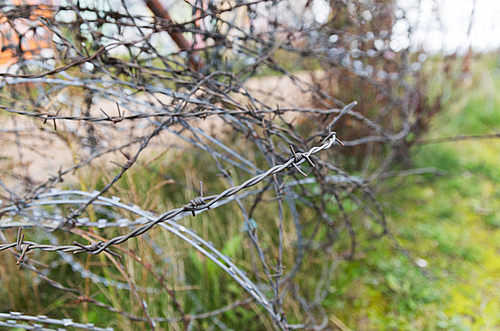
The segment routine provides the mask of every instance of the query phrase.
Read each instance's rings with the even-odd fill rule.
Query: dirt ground
[[[56,120],[57,130],[55,132],[53,122],[19,115],[9,114],[4,111],[0,116],[1,127],[0,132],[0,180],[12,191],[21,192],[24,188],[39,184],[56,175],[60,169],[67,169],[91,156],[91,149],[81,150],[75,142],[81,140],[89,126],[84,122],[65,120]],[[245,85],[255,98],[271,106],[307,108],[312,102],[306,83],[313,83],[312,75],[319,78],[325,75],[320,72],[312,73],[304,72],[295,75],[301,82],[294,84],[288,76],[272,76],[249,80]],[[120,123],[101,122],[97,125],[93,125],[94,135],[100,141],[96,142],[101,148],[110,149],[120,146],[136,138],[151,132],[155,127],[144,119],[139,121],[124,121]],[[143,154],[152,157],[172,147],[186,148],[192,145],[171,133],[164,132],[153,139]],[[212,116],[204,120],[192,119],[195,125],[213,137],[221,138],[229,132],[226,124],[218,117]],[[117,116],[117,108],[115,103],[108,100],[100,100],[91,107],[91,115],[102,117],[101,109],[111,116]],[[117,151],[100,157],[92,162],[93,165],[111,164],[110,160],[124,165],[126,158]],[[137,144],[130,148],[124,148],[123,152],[133,154],[139,148]],[[71,181],[76,178],[69,173],[64,179]],[[2,194],[7,194],[4,188],[0,187]],[[93,142],[82,141],[87,146]],[[249,101],[239,100],[245,105]],[[72,114],[69,109],[65,115]]]

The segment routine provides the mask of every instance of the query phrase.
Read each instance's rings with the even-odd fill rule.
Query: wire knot
[[[336,143],[341,146],[345,146],[344,145],[337,137],[337,133],[335,131],[331,131],[331,130],[330,126],[328,129],[328,133],[321,143],[323,145],[329,141],[333,144]]]
[[[293,146],[294,145],[290,145],[289,144],[292,155],[293,160],[294,158],[294,162],[292,162],[292,164],[298,172],[302,174],[303,176],[307,177],[307,174],[305,173],[299,168],[297,163],[301,161],[304,157],[308,163],[309,163],[314,169],[315,165],[306,153],[304,153],[296,152]]]
[[[81,248],[82,249],[78,251],[74,251],[75,255],[77,253],[85,252],[91,254],[92,254],[100,249],[102,244],[102,241],[100,241],[94,242],[88,245],[84,245],[74,241],[74,245],[75,245]],[[122,256],[118,254],[113,252],[108,249],[104,249],[104,251],[110,254],[119,258]]]
[[[99,249],[101,244],[102,244],[102,241],[100,241],[94,242],[89,245],[84,245],[74,241],[74,244],[79,247],[83,249],[82,250],[88,253],[91,253]],[[75,252],[76,254],[76,251]]]
[[[100,241],[96,242],[94,242],[89,245],[89,249],[90,251],[94,251],[97,250],[102,242]]]
[[[22,228],[21,226],[18,230],[17,238],[16,243],[16,247],[19,252],[21,252],[20,256],[17,262],[17,265],[19,265],[23,262],[27,252],[29,251],[29,247],[32,246],[28,243],[24,243],[24,233],[22,233]]]
[[[197,197],[191,200],[190,201],[190,205],[193,205],[191,206],[196,207],[204,205],[204,201],[202,197]]]
[[[193,216],[195,216],[195,212],[197,207],[200,207],[206,205],[204,200],[203,197],[203,186],[201,180],[200,183],[200,196],[194,198],[190,200],[189,204],[183,206],[185,210],[190,211],[192,212]],[[210,209],[209,205],[205,207],[208,209]]]

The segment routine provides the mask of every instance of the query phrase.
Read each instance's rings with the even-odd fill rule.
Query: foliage
[[[1,310],[18,310],[30,315],[46,314],[61,320],[68,318],[123,330],[212,328],[246,330],[306,328],[345,328],[339,322],[356,329],[463,329],[496,325],[495,317],[472,321],[477,293],[472,291],[474,279],[487,278],[485,293],[493,283],[490,272],[497,269],[493,249],[471,244],[473,238],[488,238],[471,210],[485,214],[484,227],[497,236],[498,214],[478,201],[478,196],[491,200],[499,172],[492,162],[493,144],[462,150],[461,145],[432,144],[423,140],[456,134],[489,132],[486,126],[500,121],[495,111],[497,78],[492,74],[471,76],[483,84],[467,97],[458,75],[469,74],[459,66],[462,59],[441,61],[410,53],[409,45],[394,47],[391,27],[403,18],[391,2],[331,2],[329,21],[316,22],[311,4],[288,1],[222,2],[196,1],[177,4],[179,10],[162,11],[157,2],[148,0],[145,5],[108,3],[29,6],[1,5],[6,17],[0,22],[18,36],[6,49],[16,62],[0,80],[2,119],[7,124],[2,138],[7,151],[2,163],[0,216],[3,228],[23,226],[26,238],[12,229],[3,231],[1,250],[12,250],[0,266],[3,287],[0,302]],[[35,36],[48,42],[51,52],[24,48],[23,40]],[[181,52],[173,52],[162,42],[172,37]],[[471,280],[458,290],[452,286],[463,279]],[[335,129],[345,147],[334,146],[336,138]],[[448,173],[439,179],[432,166]],[[443,105],[448,111],[437,116]]]

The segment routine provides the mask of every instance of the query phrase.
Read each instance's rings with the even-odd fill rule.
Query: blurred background
[[[0,0],[0,326],[5,329],[170,330],[500,330],[500,166],[500,52],[500,2],[493,0],[254,0],[120,0],[36,1]],[[267,169],[288,165],[269,175]],[[334,131],[339,141],[330,140]]]

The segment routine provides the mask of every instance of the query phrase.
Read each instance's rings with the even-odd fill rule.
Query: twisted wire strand
[[[302,158],[296,163],[294,158],[290,158],[286,163],[272,167],[269,170],[246,181],[240,185],[225,190],[218,195],[201,198],[205,204],[200,206],[195,206],[191,203],[180,208],[174,209],[159,216],[158,219],[153,222],[144,225],[138,228],[126,235],[113,238],[107,242],[99,245],[100,247],[90,253],[94,254],[98,254],[107,248],[112,245],[120,244],[147,231],[156,224],[170,219],[180,214],[185,211],[195,212],[203,209],[207,209],[223,198],[233,195],[244,189],[255,185],[263,180],[267,177],[277,173],[295,164],[297,166],[306,161],[306,159]],[[332,133],[321,146],[314,146],[309,151],[304,154],[308,157],[320,151],[328,149],[337,141],[336,133]]]
[[[113,331],[114,329],[110,327],[102,328],[98,327],[91,323],[84,324],[82,323],[74,322],[70,319],[58,319],[52,318],[42,315],[35,316],[27,315],[17,312],[11,312],[7,313],[0,313],[0,319],[8,319],[5,321],[0,321],[0,326],[12,328],[20,328],[28,330],[54,330],[52,329],[44,328],[42,325],[38,324],[31,325],[21,324],[16,321],[36,322],[44,324],[51,324],[59,326],[67,327],[71,327],[80,329],[94,331]],[[66,330],[66,328],[59,328],[56,330]]]
[[[288,161],[283,164],[272,167],[267,171],[246,181],[240,185],[228,189],[215,196],[203,197],[197,197],[184,206],[170,211],[149,222],[126,235],[113,238],[105,243],[98,241],[87,245],[83,245],[75,242],[75,245],[56,246],[52,245],[42,245],[29,241],[23,241],[24,236],[19,230],[17,242],[10,244],[0,245],[0,251],[15,247],[23,252],[17,264],[23,261],[25,255],[28,251],[36,249],[52,252],[79,253],[99,254],[104,251],[113,254],[108,248],[112,245],[117,245],[146,232],[158,223],[163,227],[188,243],[209,258],[227,273],[255,299],[262,305],[276,322],[286,328],[281,316],[273,310],[272,305],[256,285],[226,256],[192,231],[171,220],[183,213],[200,211],[209,209],[225,198],[235,195],[241,190],[255,185],[270,176],[292,166],[297,167],[308,159],[311,155],[330,148],[338,140],[334,132],[326,138],[321,146],[312,147],[309,151],[292,155]],[[129,209],[151,220],[151,215],[134,206]],[[115,199],[111,199],[115,204],[120,203]],[[100,202],[98,198],[93,203]],[[45,194],[40,197],[48,196]]]
[[[335,237],[340,226],[325,206],[331,187],[357,188],[392,175],[388,166],[404,152],[405,146],[400,146],[412,126],[417,135],[419,117],[428,110],[420,100],[420,79],[405,79],[417,74],[407,53],[390,52],[397,58],[386,66],[390,49],[375,47],[375,40],[389,42],[391,28],[386,23],[362,25],[362,30],[335,30],[330,23],[318,24],[303,18],[310,16],[311,7],[292,0],[254,0],[226,6],[225,2],[215,2],[205,9],[200,1],[184,1],[191,4],[193,16],[179,23],[130,10],[127,1],[121,1],[124,10],[104,9],[81,3],[46,7],[53,15],[65,10],[74,13],[74,19],[65,20],[49,17],[38,17],[32,22],[26,18],[40,7],[0,5],[15,35],[30,39],[26,32],[15,28],[20,19],[34,27],[33,34],[45,33],[52,37],[53,56],[46,57],[34,52],[24,57],[22,47],[12,48],[19,61],[4,74],[0,74],[1,112],[27,121],[0,130],[7,140],[15,136],[19,152],[32,143],[18,138],[33,138],[35,130],[40,129],[39,137],[61,134],[57,129],[71,133],[81,161],[77,164],[67,163],[59,171],[50,165],[43,168],[52,174],[48,180],[37,178],[42,169],[26,165],[26,174],[37,186],[33,187],[14,171],[9,178],[19,185],[10,189],[0,181],[1,198],[13,202],[6,206],[0,201],[0,228],[38,226],[48,231],[72,226],[129,227],[131,232],[104,242],[60,246],[58,242],[42,245],[26,240],[20,232],[15,243],[0,245],[0,250],[17,250],[18,263],[29,261],[27,253],[36,250],[59,253],[68,264],[75,260],[71,254],[112,252],[111,247],[148,232],[156,224],[179,238],[215,263],[250,294],[249,299],[262,306],[281,329],[320,329],[326,326],[311,311],[313,306],[290,288],[305,256],[303,248],[319,249],[324,243],[297,235],[298,258],[284,276],[279,268],[276,282],[268,277],[272,290],[261,281],[259,267],[271,265],[272,253],[261,258],[250,277],[212,244],[176,222],[183,217],[198,214],[235,200],[257,194],[254,206],[261,200],[264,190],[241,191],[268,179],[281,171],[289,176],[277,190],[293,186],[298,189],[283,189],[296,228],[312,224],[301,220],[292,200],[297,200],[316,212],[329,226],[326,231]],[[148,139],[143,128],[159,128],[166,136],[172,133],[221,162],[220,172],[225,176],[224,164],[244,172],[250,178],[238,187],[232,184],[218,195],[194,197],[183,206],[158,215],[101,195],[106,192],[59,191],[51,190],[77,170],[120,151],[128,153]],[[359,81],[368,85],[378,98],[372,103],[363,101],[359,111],[352,110],[354,103],[347,104],[332,96],[338,94],[320,78],[304,79],[298,72],[287,69],[276,52],[313,58],[327,74],[333,73],[341,85],[343,77]],[[367,180],[346,174],[343,158],[335,165],[311,155],[331,146],[334,135],[316,147],[308,148],[313,140],[329,132],[345,118],[349,118],[347,125],[340,129],[345,146],[368,145],[365,159]],[[202,130],[201,119],[220,120],[235,131],[235,137],[244,138],[258,148],[256,155],[265,157],[270,169],[265,172],[258,167],[251,154],[229,145]],[[280,93],[281,86],[271,89],[261,85],[253,88],[250,80],[262,69],[269,69],[292,83],[288,87],[311,98],[310,107]],[[181,48],[183,53],[164,53],[160,35],[180,32],[194,37],[192,49]],[[90,204],[99,212],[117,208],[139,218],[127,219],[114,213],[94,222],[80,216]],[[359,13],[371,11],[376,22],[378,11],[393,12],[398,6],[387,7],[375,1],[355,2]],[[306,139],[290,118],[310,118],[315,131]],[[385,160],[372,177],[371,156],[378,152],[372,146],[387,146],[387,152],[381,153]],[[188,62],[205,51],[206,70],[192,70]],[[284,265],[281,255],[284,239],[281,235],[276,238],[259,238],[269,244],[279,241],[278,266]],[[313,167],[314,178],[297,179],[297,173],[308,176],[299,166],[306,161]],[[301,306],[300,315],[282,307],[286,297]],[[79,211],[64,218],[60,206],[79,205]],[[292,156],[285,163],[277,151],[282,149],[291,146]],[[93,41],[80,43],[82,27],[86,28]],[[289,311],[301,324],[289,325],[285,316]],[[118,112],[112,107],[97,110],[102,101],[117,104]],[[249,15],[248,24],[239,19],[239,7]],[[260,31],[257,22],[263,19],[273,26]],[[228,50],[235,55],[234,60],[223,63]],[[28,122],[48,124],[35,126],[30,135]],[[173,127],[161,127],[161,122],[170,119]],[[127,161],[121,173],[133,166],[130,157]],[[131,55],[116,56],[120,47]],[[347,13],[354,23],[362,17]],[[281,192],[271,201],[279,201],[281,214]],[[193,327],[180,315],[186,329]],[[45,206],[57,211],[50,217]],[[66,31],[76,31],[73,38],[68,38]],[[216,327],[227,329],[223,323],[215,322]],[[334,171],[338,176],[326,176],[327,171]],[[107,31],[112,24],[118,33]],[[303,187],[311,183],[315,184],[313,189]],[[195,44],[199,36],[204,44]],[[295,43],[297,37],[307,43]],[[327,242],[330,249],[336,239]],[[152,319],[156,321],[173,321],[169,319]],[[366,146],[358,146],[362,154]],[[191,139],[198,134],[203,139]],[[247,222],[246,211],[241,208]]]
[[[93,254],[98,254],[102,252],[112,245],[117,245],[146,232],[156,224],[173,218],[187,211],[194,213],[204,209],[208,209],[216,203],[224,198],[232,196],[246,188],[256,185],[267,177],[277,173],[292,166],[296,167],[305,162],[311,155],[330,148],[338,140],[334,131],[324,142],[321,146],[315,146],[305,153],[298,153],[299,159],[298,161],[292,156],[286,163],[274,166],[265,172],[254,177],[246,181],[240,185],[229,188],[217,195],[205,197],[198,197],[194,199],[188,204],[180,208],[174,209],[159,216],[157,219],[137,228],[129,234],[113,238],[105,243],[101,243],[84,246],[70,245],[61,246],[43,245],[25,241],[24,243],[28,245],[27,251],[38,249],[51,252],[58,251],[69,253],[81,253],[85,252]],[[0,245],[0,251],[15,247],[16,243],[10,244]],[[12,206],[9,208],[4,208],[0,211],[14,210],[20,206]],[[95,201],[96,205],[100,202]],[[31,204],[36,206],[36,203]]]
[[[206,197],[198,197],[190,201],[190,203],[180,208],[174,209],[161,215],[155,220],[148,223],[138,228],[126,235],[113,238],[105,243],[95,243],[86,246],[64,245],[66,246],[41,245],[32,242],[22,241],[29,246],[27,250],[40,249],[46,251],[59,251],[69,253],[80,253],[85,252],[93,254],[99,254],[110,246],[120,244],[147,231],[156,224],[173,218],[186,211],[193,212],[200,211],[204,209],[208,209],[216,203],[224,198],[232,196],[246,188],[256,185],[267,177],[277,173],[291,166],[297,167],[308,159],[311,155],[330,148],[338,140],[334,131],[324,142],[321,146],[315,146],[305,153],[298,153],[298,160],[293,156],[284,164],[274,166],[265,172],[246,181],[240,185],[229,188],[217,195]],[[0,251],[15,247],[17,243],[0,245]],[[11,211],[21,207],[18,205],[7,208],[3,208],[0,212]],[[133,209],[138,209],[135,205]],[[35,202],[30,205],[36,205]],[[99,202],[95,201],[96,205]]]

